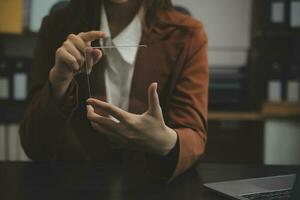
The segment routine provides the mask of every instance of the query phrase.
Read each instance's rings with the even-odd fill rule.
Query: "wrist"
[[[178,137],[176,131],[168,127],[166,127],[166,139],[164,147],[161,151],[160,153],[162,156],[166,156],[174,147],[175,146],[178,139]]]
[[[73,75],[71,73],[67,73],[61,70],[56,66],[54,66],[50,71],[49,75],[49,79],[52,85],[55,86],[69,85],[73,78]]]
[[[60,76],[58,70],[57,72],[56,67],[54,67],[50,70],[49,77],[49,81],[51,85],[52,91],[52,93],[54,97],[57,101],[60,101],[63,97],[67,91],[68,88],[72,81],[72,77],[64,77]]]

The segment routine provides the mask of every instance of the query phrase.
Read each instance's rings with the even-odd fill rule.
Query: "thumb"
[[[162,113],[157,92],[157,83],[153,83],[149,86],[148,91],[148,113],[153,116],[160,117],[162,118]]]
[[[90,105],[87,105],[86,107],[87,113],[93,113],[94,112],[94,108]]]
[[[93,61],[94,57],[93,52],[93,48],[91,47],[87,47],[85,50],[85,69],[88,74],[90,74],[91,71],[94,64]]]
[[[90,74],[94,65],[101,59],[103,55],[101,50],[99,49],[94,49],[91,47],[87,47],[85,50],[85,55],[86,67],[85,71],[86,70],[88,74]]]
[[[94,49],[93,52],[93,65],[94,65],[101,59],[103,55],[101,50],[99,49]]]

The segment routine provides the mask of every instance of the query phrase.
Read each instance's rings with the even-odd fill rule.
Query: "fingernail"
[[[86,107],[87,111],[93,111],[93,107],[91,105],[87,105]]]

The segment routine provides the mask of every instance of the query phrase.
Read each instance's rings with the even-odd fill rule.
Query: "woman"
[[[67,7],[44,18],[39,35],[32,72],[32,80],[27,109],[20,131],[21,141],[27,155],[34,160],[83,160],[100,161],[106,163],[116,163],[139,170],[144,176],[153,175],[167,180],[180,174],[192,166],[204,151],[207,131],[208,72],[206,51],[207,39],[202,25],[191,18],[173,10],[170,0],[72,0]],[[145,44],[148,48],[140,49],[134,48],[126,49],[118,48],[114,51],[89,50],[95,65],[89,69],[92,93],[96,98],[88,98],[87,78],[83,72],[85,60],[84,51],[90,46],[99,45],[99,39],[110,36],[114,45],[123,44]]]

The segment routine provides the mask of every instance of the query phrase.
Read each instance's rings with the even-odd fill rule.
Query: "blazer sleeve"
[[[25,114],[20,127],[20,135],[21,143],[28,157],[34,160],[51,160],[55,158],[57,148],[62,134],[62,130],[67,122],[68,119],[77,104],[77,86],[75,81],[72,82],[62,102],[55,102],[51,90],[51,85],[48,80],[49,72],[54,64],[56,48],[59,46],[57,38],[54,34],[54,30],[50,23],[51,19],[49,17],[45,17],[39,32],[31,72],[31,76],[30,87]]]
[[[202,25],[198,25],[189,38],[185,54],[183,68],[178,80],[174,88],[170,102],[169,108],[166,114],[167,118],[167,125],[175,130],[178,135],[179,147],[177,163],[171,179],[180,174],[192,166],[200,157],[204,152],[207,136],[208,88],[208,69],[207,46],[207,36]]]

